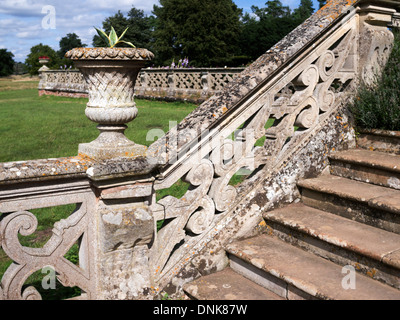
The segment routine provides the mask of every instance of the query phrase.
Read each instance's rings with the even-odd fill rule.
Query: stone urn
[[[134,89],[137,76],[146,63],[154,57],[153,53],[145,49],[135,48],[76,48],[67,52],[65,56],[74,61],[75,66],[81,71],[87,84],[89,99],[85,112],[86,116],[93,122],[98,123],[97,127],[100,133],[97,139],[89,143],[79,144],[79,154],[84,155],[96,160],[102,160],[120,157],[137,157],[145,154],[147,147],[135,144],[124,135],[127,124],[135,118],[138,112],[134,100]]]

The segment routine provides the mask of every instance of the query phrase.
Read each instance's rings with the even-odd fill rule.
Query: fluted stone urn
[[[93,122],[98,123],[97,127],[100,133],[97,139],[89,143],[79,144],[79,154],[85,155],[91,158],[100,160],[118,157],[133,157],[144,155],[147,147],[135,144],[124,135],[127,124],[135,118],[138,112],[134,99],[134,88],[138,74],[148,61],[154,57],[153,53],[145,49],[137,48],[76,48],[67,52],[65,56],[74,61],[75,65],[82,73],[87,85],[89,97],[85,112],[86,116]]]

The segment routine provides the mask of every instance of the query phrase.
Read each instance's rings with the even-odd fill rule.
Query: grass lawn
[[[77,155],[79,143],[89,142],[95,139],[98,135],[96,124],[87,119],[84,113],[87,99],[83,98],[73,98],[49,96],[38,96],[38,81],[12,81],[2,78],[0,82],[0,133],[0,162],[72,156]],[[160,129],[167,133],[170,121],[175,123],[180,121],[197,106],[193,104],[177,102],[170,103],[155,101],[135,100],[139,110],[137,118],[128,124],[128,128],[125,133],[128,138],[142,145],[150,145],[153,141],[146,141],[146,137],[150,129]]]

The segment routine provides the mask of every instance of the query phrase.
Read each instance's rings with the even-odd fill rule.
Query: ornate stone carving
[[[151,258],[151,264],[154,269],[155,278],[162,276],[165,271],[169,271],[174,267],[175,263],[190,247],[182,247],[171,256],[171,253],[176,246],[187,237],[190,238],[186,231],[196,234],[200,234],[210,227],[215,215],[215,208],[214,203],[207,194],[213,179],[214,170],[212,164],[209,160],[203,159],[200,164],[191,168],[191,170],[184,175],[183,179],[191,185],[185,196],[179,199],[171,196],[167,196],[151,207],[156,220],[168,220],[168,223],[158,232],[155,240]]]
[[[366,4],[360,10],[360,22],[361,26],[360,35],[360,39],[363,43],[360,52],[360,64],[361,80],[368,86],[373,86],[376,82],[381,72],[389,57],[393,44],[393,34],[386,26],[392,22],[392,17],[396,11],[392,9]]]
[[[151,207],[159,221],[164,218],[167,222],[158,232],[152,251],[156,280],[162,283],[173,276],[174,271],[182,267],[189,258],[191,252],[195,252],[199,246],[204,246],[205,239],[218,232],[221,223],[228,218],[244,193],[241,186],[230,185],[231,178],[244,167],[250,173],[263,166],[273,169],[285,157],[288,152],[320,126],[318,125],[336,109],[344,95],[348,83],[356,79],[356,64],[353,59],[357,46],[356,20],[354,16],[340,28],[295,63],[271,83],[265,83],[256,100],[232,112],[229,116],[229,121],[224,122],[217,128],[202,132],[197,144],[192,144],[190,150],[185,150],[185,157],[178,157],[177,162],[168,165],[164,178],[156,188],[169,187],[175,181],[189,172],[203,171],[205,163],[209,163],[207,171],[198,176],[199,181],[190,180],[192,186],[180,200],[170,196],[160,200]],[[266,123],[272,117],[275,121],[271,127],[266,128]],[[255,144],[261,139],[265,139],[263,147]],[[194,222],[200,222],[199,227]],[[202,186],[195,189],[195,185]]]
[[[90,294],[90,287],[88,284],[89,273],[88,264],[84,263],[85,257],[81,256],[83,269],[76,266],[63,257],[65,254],[83,233],[87,230],[86,209],[86,205],[80,205],[76,211],[68,218],[60,221],[54,224],[53,235],[42,248],[35,248],[25,247],[21,245],[18,238],[18,234],[24,236],[31,235],[37,228],[37,220],[35,216],[28,211],[19,211],[5,216],[1,221],[0,228],[1,244],[4,251],[13,262],[6,271],[2,279],[2,285],[3,295],[5,299],[41,299],[39,292],[33,287],[28,287],[22,293],[21,290],[26,280],[33,272],[41,269],[47,266],[52,266],[57,273],[61,283],[66,286],[79,286]],[[87,245],[84,240],[80,243],[83,247]]]
[[[65,57],[69,59],[76,60],[129,60],[127,61],[136,60],[142,60],[146,61],[154,59],[154,54],[147,50],[142,48],[76,48],[66,53]]]

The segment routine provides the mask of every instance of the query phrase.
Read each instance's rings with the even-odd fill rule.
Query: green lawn
[[[98,135],[96,124],[87,119],[84,113],[87,98],[72,98],[49,96],[38,96],[37,81],[18,82],[0,79],[0,130],[0,162],[60,157],[77,155],[79,143],[89,142],[95,139]],[[146,141],[146,136],[151,129],[160,129],[167,133],[170,121],[175,123],[180,121],[196,107],[194,104],[176,102],[170,103],[155,101],[135,100],[139,111],[138,116],[135,120],[128,124],[128,128],[125,133],[128,138],[139,144],[148,145],[153,141]]]

